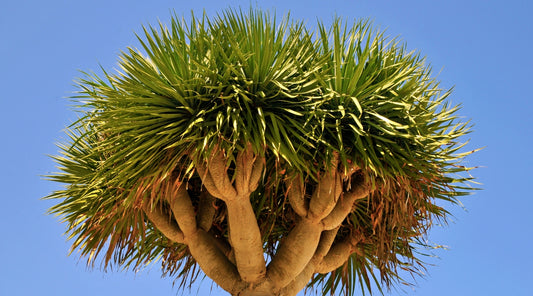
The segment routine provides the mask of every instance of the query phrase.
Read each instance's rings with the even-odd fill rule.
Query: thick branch
[[[259,183],[262,173],[264,165],[264,158],[254,155],[251,144],[248,144],[245,150],[241,151],[238,155],[236,160],[235,181],[235,187],[237,191],[238,195],[248,195],[256,189]]]
[[[174,242],[179,243],[184,243],[185,240],[183,232],[181,231],[175,221],[172,220],[171,216],[164,212],[160,205],[155,205],[153,208],[149,202],[145,202],[143,205],[143,211],[158,230],[162,232],[167,238]]]
[[[339,172],[338,174],[335,166],[331,171],[325,173],[320,179],[318,183],[317,187],[314,191],[309,205],[309,214],[312,219],[321,220],[328,215],[331,211],[336,205],[340,195],[342,192],[342,181]]]
[[[197,219],[198,228],[199,227],[208,232],[212,225],[214,217],[216,210],[214,205],[215,199],[212,195],[203,190],[199,197],[199,201]]]
[[[235,188],[238,195],[232,198],[227,198],[226,203],[228,214],[228,219],[230,243],[233,247],[237,267],[242,279],[247,282],[252,283],[256,283],[266,275],[266,265],[262,243],[262,238],[254,211],[250,201],[250,193],[256,190],[263,168],[263,159],[254,155],[252,149],[251,145],[247,145],[246,149],[239,153],[236,160],[235,181]]]
[[[327,251],[334,238],[330,237],[329,245],[325,246],[319,246],[319,241],[323,230],[330,230],[336,228],[337,226],[325,229],[322,221],[339,203],[338,198],[342,191],[342,180],[337,170],[337,159],[330,170],[322,175],[319,179],[308,206],[309,210],[306,210],[306,205],[303,186],[300,176],[296,177],[289,186],[289,201],[296,213],[302,217],[283,243],[280,244],[279,250],[274,257],[268,269],[268,277],[276,287],[282,288],[293,281],[300,282],[312,275],[314,268],[308,268],[312,263],[310,262],[318,250],[320,258]],[[302,271],[307,270],[307,273]],[[319,251],[317,247],[321,248]],[[347,213],[352,209],[350,208]]]
[[[172,184],[170,188],[167,189],[168,194],[165,196],[169,203],[173,214],[175,219],[186,238],[186,239],[197,231],[197,224],[196,219],[195,210],[184,184]]]
[[[253,166],[249,179],[249,188],[250,192],[252,192],[256,190],[258,186],[262,176],[265,165],[265,161],[264,157],[256,157]]]
[[[251,193],[257,188],[264,166],[264,159],[254,155],[250,144],[237,155],[235,166],[235,181],[233,185],[227,173],[227,162],[223,152],[214,149],[205,167],[200,163],[198,171],[207,190],[214,196],[223,200],[226,204],[228,212],[229,241],[233,248],[237,268],[242,279],[249,283],[255,283],[266,276],[266,263],[264,258],[261,235],[255,214],[249,199]]]
[[[331,230],[323,231],[321,235],[320,241],[314,256],[318,259],[322,259],[329,251],[334,241],[336,236],[339,229],[339,227],[336,228]]]
[[[262,240],[254,211],[248,197],[240,197],[234,200],[226,202],[228,213],[229,234],[230,242],[234,251],[238,270],[243,280],[250,283],[254,283],[265,276],[266,272],[266,264],[263,253]]]
[[[227,241],[227,240],[223,238],[219,238],[215,237],[215,241],[217,246],[222,253],[228,258],[228,260],[236,266],[235,256],[234,251],[231,246]]]
[[[239,274],[236,268],[217,246],[217,242],[213,236],[201,229],[199,230],[188,238],[188,244],[191,254],[199,264],[204,273],[214,281],[222,288],[232,294],[234,294],[238,291],[243,289],[246,284],[241,281]]]
[[[219,248],[217,244],[216,240],[213,236],[197,226],[195,211],[188,193],[184,185],[177,183],[173,184],[169,182],[166,189],[166,193],[165,197],[169,202],[173,215],[184,235],[185,241],[189,248],[191,254],[198,263],[206,275],[215,281],[220,286],[227,291],[231,293],[241,289],[240,286],[244,285],[241,281],[236,268]]]
[[[280,295],[285,296],[294,296],[298,294],[310,281],[314,274],[315,265],[310,262],[302,271],[296,278],[287,285],[280,291]]]
[[[332,168],[320,177],[307,207],[305,199],[303,185],[300,177],[296,177],[289,186],[288,197],[291,205],[296,213],[302,217],[295,227],[289,234],[286,240],[282,243],[268,268],[268,277],[277,288],[284,288],[287,293],[292,294],[292,291],[297,291],[309,281],[315,271],[316,267],[330,251],[330,247],[334,240],[338,228],[351,211],[354,201],[366,197],[370,191],[369,187],[365,184],[363,175],[359,176],[352,183],[356,186],[339,199],[343,190],[341,173],[337,171],[338,159],[335,158]],[[325,230],[324,234],[319,245],[320,233]],[[350,177],[354,173],[350,171]]]
[[[297,175],[288,185],[289,189],[288,190],[288,196],[289,202],[293,210],[301,217],[306,217],[308,212],[309,205],[305,198],[305,190],[301,176]]]
[[[309,282],[313,276],[315,272],[316,267],[322,259],[324,255],[328,252],[335,238],[338,231],[338,228],[331,230],[322,232],[319,244],[315,253],[312,258],[302,272],[292,281],[285,287],[281,291],[280,295],[287,296],[291,296],[295,295],[304,288]]]
[[[318,246],[322,230],[321,226],[306,219],[301,219],[291,231],[284,241],[281,242],[277,252],[268,267],[267,276],[268,278],[276,288],[283,288],[298,276],[306,266],[314,254]]]
[[[316,267],[315,272],[318,273],[328,273],[338,268],[344,264],[348,259],[351,254],[355,251],[355,242],[352,237],[348,237],[341,241],[334,244],[331,248],[327,254],[320,262]]]
[[[325,230],[333,229],[339,226],[344,220],[351,211],[353,206],[354,202],[360,199],[367,197],[370,192],[370,187],[365,184],[362,176],[355,181],[354,188],[346,193],[340,198],[335,207],[327,217],[322,220],[322,224]]]
[[[208,190],[210,194],[217,198],[221,199],[225,199],[221,192],[219,192],[218,188],[217,188],[212,176],[211,175],[208,170],[207,165],[203,163],[198,163],[195,167],[202,181],[203,186]]]
[[[227,161],[222,150],[214,149],[210,157],[207,162],[207,170],[212,179],[217,190],[221,194],[220,198],[225,201],[229,198],[236,197],[237,193],[231,182],[231,181],[227,173]]]

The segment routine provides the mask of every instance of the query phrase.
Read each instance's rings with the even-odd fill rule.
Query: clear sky
[[[436,228],[431,237],[432,242],[449,245],[449,250],[436,252],[440,259],[429,259],[428,276],[417,281],[416,289],[404,288],[405,292],[392,291],[387,295],[514,295],[531,295],[533,228],[532,160],[533,124],[532,116],[533,22],[531,16],[533,2],[516,0],[498,1],[482,0],[326,1],[174,1],[94,0],[90,1],[58,0],[4,0],[0,6],[0,94],[2,110],[0,118],[1,135],[0,154],[2,158],[1,178],[0,295],[77,295],[176,295],[178,290],[172,287],[172,279],[161,278],[157,265],[136,274],[132,272],[89,270],[76,255],[67,256],[70,245],[63,233],[65,228],[55,217],[44,214],[53,202],[39,200],[60,186],[43,180],[40,176],[55,171],[54,164],[47,155],[58,153],[55,145],[63,136],[63,130],[75,117],[66,98],[74,91],[73,80],[79,76],[78,69],[98,71],[100,63],[106,70],[115,67],[119,52],[129,46],[138,46],[134,32],[140,32],[142,24],[155,24],[158,20],[167,21],[173,9],[178,15],[205,10],[211,15],[229,6],[248,8],[250,3],[282,13],[290,10],[294,18],[307,20],[311,28],[317,18],[328,22],[335,14],[348,18],[370,17],[392,36],[400,35],[410,49],[417,49],[428,58],[444,87],[456,86],[451,101],[464,104],[461,114],[475,123],[469,148],[487,147],[467,160],[467,165],[484,167],[473,172],[485,189],[462,200],[466,209],[453,208],[454,222],[446,228]],[[212,288],[208,279],[193,286],[192,294],[205,295]],[[212,295],[228,295],[214,286]]]

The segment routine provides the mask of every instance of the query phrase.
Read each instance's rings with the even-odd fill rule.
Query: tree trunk
[[[234,294],[234,296],[274,296],[279,295],[272,292],[264,291],[257,291],[251,290],[247,290],[238,294]]]
[[[268,281],[263,281],[257,285],[249,285],[243,289],[240,289],[237,293],[231,294],[237,296],[278,296],[285,295],[279,291],[275,291],[275,287]]]

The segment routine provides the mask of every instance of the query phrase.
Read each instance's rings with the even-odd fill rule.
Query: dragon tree
[[[116,71],[87,72],[77,81],[78,91],[73,97],[79,117],[67,130],[67,140],[60,144],[61,154],[54,157],[60,171],[47,177],[65,185],[46,198],[58,201],[49,211],[61,217],[73,246],[91,266],[98,261],[105,267],[115,265],[136,270],[155,262],[162,265],[162,273],[180,280],[184,287],[192,282],[200,270],[231,295],[295,295],[303,289],[320,293],[341,292],[352,296],[358,288],[372,291],[404,282],[402,274],[421,274],[425,265],[420,254],[428,250],[427,235],[435,221],[444,222],[449,214],[445,207],[458,203],[458,197],[470,193],[470,168],[463,165],[465,137],[471,126],[457,117],[458,106],[449,103],[450,90],[442,90],[421,54],[409,51],[398,39],[390,39],[368,21],[348,22],[337,17],[329,26],[319,21],[312,30],[287,15],[281,19],[257,9],[246,11],[229,9],[213,17],[193,15],[186,19],[173,16],[168,24],[144,27],[139,37],[139,49],[131,47],[121,53]]]

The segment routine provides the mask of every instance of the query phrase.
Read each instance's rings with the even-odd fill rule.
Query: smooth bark
[[[301,217],[306,217],[309,207],[309,202],[305,198],[305,189],[302,178],[299,175],[292,179],[292,180],[288,185],[289,188],[288,193],[288,197],[291,207],[295,212],[295,213]]]
[[[304,288],[311,279],[316,272],[316,269],[322,259],[328,252],[334,240],[336,235],[339,228],[331,230],[322,232],[319,244],[315,253],[311,259],[301,273],[297,276],[287,285],[282,289],[280,295],[286,296],[290,296],[295,295]]]
[[[229,242],[232,247],[238,272],[243,280],[248,283],[257,283],[266,275],[266,263],[264,258],[261,234],[257,222],[256,217],[249,199],[252,192],[257,188],[263,169],[263,159],[253,154],[250,144],[246,149],[239,153],[236,160],[235,179],[233,184],[227,172],[227,161],[222,151],[214,150],[206,164],[198,164],[200,176],[207,190],[214,196],[224,201],[228,210]]]
[[[309,216],[313,219],[320,220],[327,216],[336,205],[339,198],[342,192],[342,181],[339,174],[336,170],[331,170],[323,175],[320,179],[316,189],[314,190],[309,206]]]
[[[242,281],[236,268],[220,250],[216,245],[213,237],[202,229],[200,229],[195,233],[191,235],[187,241],[191,254],[198,263],[204,273],[214,281],[222,288],[230,293],[234,293],[244,288],[247,285]]]
[[[199,201],[197,219],[198,226],[207,232],[209,231],[213,223],[214,216],[216,212],[215,206],[214,205],[215,201],[215,197],[214,197],[206,191],[203,191],[199,197]]]
[[[315,272],[324,274],[335,270],[344,264],[348,259],[350,255],[354,253],[355,249],[355,243],[353,239],[349,237],[345,239],[334,244],[328,252],[316,267]]]
[[[265,276],[266,272],[266,264],[263,252],[261,235],[258,227],[256,217],[248,198],[239,198],[235,200],[227,203],[230,244],[232,245],[237,266],[243,280],[250,283],[255,283]]]
[[[329,230],[338,227],[352,210],[353,206],[356,201],[367,197],[370,192],[370,187],[364,183],[364,179],[362,177],[358,177],[352,185],[354,187],[349,191],[343,194],[329,215],[322,220],[322,224],[325,230]]]
[[[276,288],[282,288],[288,284],[301,273],[315,252],[319,242],[322,230],[320,225],[303,218],[290,232],[283,242],[281,242],[279,248],[268,267],[267,277]]]
[[[149,219],[159,231],[169,239],[177,243],[184,243],[185,239],[183,233],[179,228],[178,224],[172,220],[171,216],[163,210],[161,205],[153,205],[153,206],[149,203],[143,203],[143,210]]]

